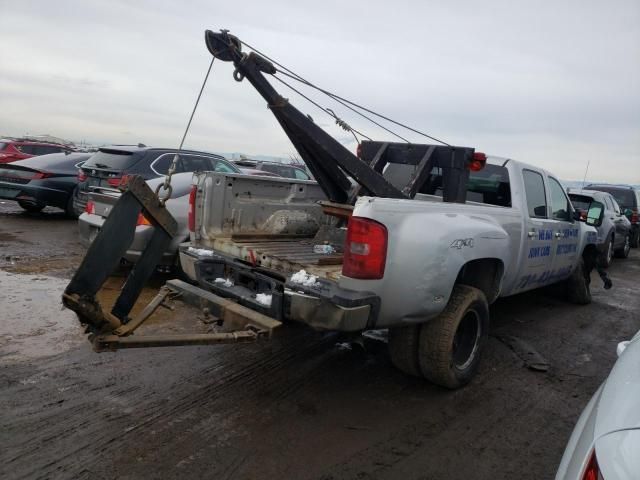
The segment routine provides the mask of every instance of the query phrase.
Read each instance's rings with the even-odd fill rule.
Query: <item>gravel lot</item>
[[[226,346],[136,350],[97,354],[92,351],[72,313],[61,308],[60,295],[84,251],[77,241],[76,224],[51,208],[38,215],[25,214],[12,202],[0,202],[0,429],[0,478],[265,478],[338,479],[529,479],[553,478],[571,430],[583,407],[615,362],[615,345],[640,329],[640,251],[634,249],[628,260],[616,260],[609,270],[615,287],[606,293],[594,274],[593,304],[580,308],[546,293],[529,293],[499,301],[492,308],[492,333],[479,375],[467,388],[451,392],[403,375],[391,366],[383,341],[367,339],[364,349],[345,346],[337,335],[319,333],[300,326],[287,326],[270,345]],[[531,346],[551,364],[547,372],[531,371],[503,339],[514,335]]]

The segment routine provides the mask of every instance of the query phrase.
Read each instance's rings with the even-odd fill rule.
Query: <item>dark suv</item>
[[[59,144],[17,139],[0,139],[0,163],[9,163],[18,160],[26,159],[35,156],[57,153],[69,153],[74,150],[69,146]]]
[[[165,175],[172,162],[177,149],[167,148],[153,148],[142,145],[134,146],[115,145],[101,148],[82,165],[78,172],[79,185],[74,194],[74,210],[79,215],[84,211],[90,190],[95,187],[109,187],[113,188],[126,184],[130,175],[139,175],[146,180]],[[205,152],[182,150],[180,153],[176,173],[199,171],[218,171],[230,173],[237,173],[236,169],[221,156]]]
[[[263,161],[246,159],[242,159],[233,162],[240,167],[246,167],[275,174],[281,177],[302,180],[312,180],[310,176],[304,168],[290,164],[287,164],[276,162]]]
[[[592,190],[601,191],[609,193],[613,196],[624,214],[628,218],[631,223],[631,234],[630,243],[632,248],[638,248],[640,241],[640,191],[632,186],[624,185],[592,184],[585,187],[585,189]]]

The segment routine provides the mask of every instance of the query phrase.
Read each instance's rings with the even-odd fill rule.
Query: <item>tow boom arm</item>
[[[235,68],[234,77],[238,82],[246,78],[267,102],[268,106],[330,200],[337,203],[353,203],[357,195],[367,195],[392,198],[412,198],[420,189],[434,167],[441,167],[443,171],[443,201],[464,202],[469,165],[474,159],[474,148],[434,145],[364,141],[361,145],[361,159],[357,157],[279,94],[268,81],[264,74],[276,74],[278,70],[271,62],[254,52],[242,53],[240,40],[223,29],[219,34],[207,29],[205,36],[207,48],[214,57],[224,62],[233,62]],[[400,188],[385,178],[381,172],[388,163],[416,165],[416,169],[408,184]],[[354,190],[347,175],[353,178],[361,186]]]

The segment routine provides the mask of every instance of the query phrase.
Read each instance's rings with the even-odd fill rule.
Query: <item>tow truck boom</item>
[[[336,203],[353,203],[357,194],[393,198],[412,198],[435,166],[440,167],[444,170],[443,200],[464,203],[469,166],[473,162],[482,167],[486,158],[483,154],[474,155],[474,148],[453,146],[363,141],[360,147],[362,159],[357,157],[279,94],[267,80],[265,74],[274,75],[279,72],[273,63],[254,52],[242,53],[242,42],[225,30],[217,33],[207,29],[205,36],[206,47],[216,59],[235,64],[234,78],[239,82],[246,78],[267,102],[268,106],[330,200]],[[417,168],[408,184],[399,188],[388,181],[381,173],[387,163],[413,164]],[[355,193],[347,174],[361,185]]]

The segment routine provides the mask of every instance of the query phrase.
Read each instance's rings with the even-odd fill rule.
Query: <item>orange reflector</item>
[[[138,226],[145,225],[152,225],[152,224],[141,212],[138,216],[137,223],[136,225]]]

